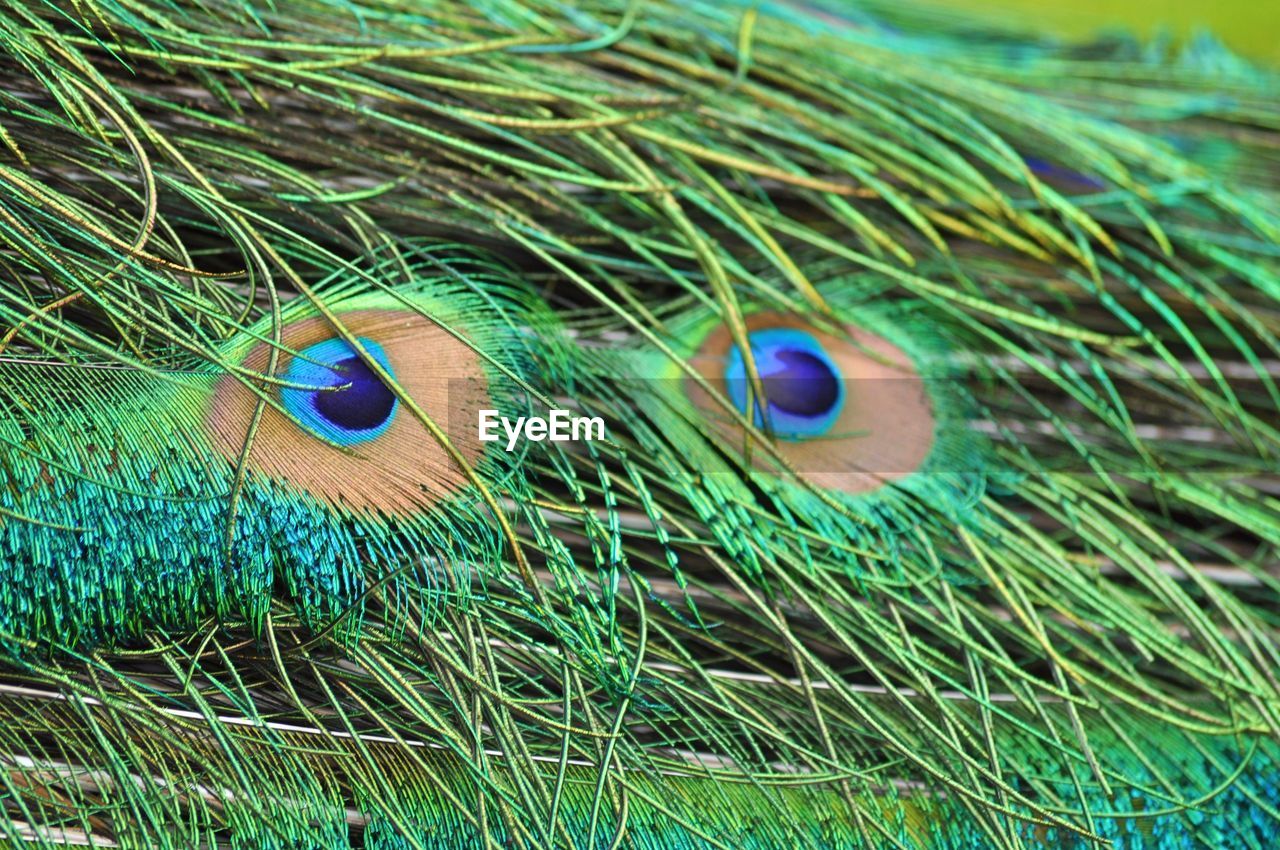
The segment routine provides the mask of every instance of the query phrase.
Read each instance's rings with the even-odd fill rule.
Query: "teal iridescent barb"
[[[8,4],[0,24],[0,843],[19,847],[858,849],[1271,848],[1280,843],[1279,591],[1280,79],[1202,41],[1180,54],[1119,39],[1071,48],[913,9],[698,2],[126,2]],[[481,439],[484,416],[527,421],[555,410],[604,423],[603,439]]]

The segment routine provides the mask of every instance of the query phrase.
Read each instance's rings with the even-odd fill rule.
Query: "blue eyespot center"
[[[299,387],[282,390],[281,397],[283,405],[306,428],[327,439],[342,445],[350,445],[371,440],[385,432],[393,420],[398,404],[395,395],[346,341],[335,338],[311,345],[294,357],[283,379]],[[360,337],[358,343],[393,379],[394,373],[383,349],[373,341]]]
[[[748,340],[766,398],[756,401],[754,421],[757,427],[767,427],[778,437],[785,440],[798,440],[819,436],[829,431],[839,417],[844,404],[844,386],[839,367],[812,335],[801,330],[790,328],[774,328],[749,333]],[[724,375],[730,399],[741,412],[747,411],[748,382],[745,360],[735,346],[730,353]]]
[[[342,388],[331,392],[314,392],[313,403],[317,411],[331,422],[345,429],[355,431],[376,428],[388,420],[396,404],[396,398],[374,373],[365,362],[357,358],[348,358],[334,364],[334,371],[347,382]]]

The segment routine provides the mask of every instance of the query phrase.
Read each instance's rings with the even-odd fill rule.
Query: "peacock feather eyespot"
[[[475,431],[479,409],[511,411],[518,402],[495,375],[527,376],[530,351],[519,330],[540,307],[534,298],[495,282],[484,290],[426,279],[389,293],[346,286],[318,290],[323,308],[299,298],[221,342],[217,360],[194,369],[77,368],[36,360],[0,364],[0,565],[19,564],[29,574],[67,572],[74,579],[37,592],[26,585],[0,598],[0,634],[92,647],[127,642],[150,629],[183,632],[210,616],[260,625],[279,591],[304,623],[319,629],[343,617],[342,634],[359,633],[359,601],[368,586],[405,565],[407,552],[421,568],[382,588],[394,594],[410,583],[444,605],[438,585],[465,586],[470,570],[497,560],[493,513],[479,487],[519,488],[523,479],[513,456],[487,450]],[[55,594],[44,615],[40,594]],[[41,404],[32,404],[31,387],[40,387]],[[500,318],[479,308],[497,305]]]
[[[826,434],[840,416],[845,400],[844,384],[839,366],[810,333],[792,328],[770,328],[750,333],[748,341],[766,398],[752,402],[754,424],[767,430],[781,440],[797,441]],[[741,413],[746,414],[751,393],[745,359],[740,348],[734,346],[730,353],[724,376],[730,399]]]
[[[752,424],[771,439],[773,452],[753,450],[750,463],[764,472],[778,472],[779,459],[805,482],[827,490],[855,495],[871,492],[924,470],[933,456],[939,437],[939,401],[933,397],[944,389],[922,376],[920,361],[926,355],[912,350],[909,334],[880,332],[883,322],[872,316],[876,330],[851,320],[829,331],[817,328],[800,316],[763,310],[745,316],[749,343],[768,406],[757,401]],[[693,378],[684,381],[686,395],[706,419],[710,432],[723,451],[737,451],[748,442],[739,414],[746,414],[749,384],[745,361],[725,324],[715,321],[704,331],[689,362],[712,389],[722,392],[737,411],[730,411]]]
[[[330,506],[360,514],[409,519],[466,491],[470,482],[463,467],[420,418],[400,403],[399,396],[410,399],[419,412],[436,424],[453,449],[469,467],[481,464],[486,455],[474,429],[479,409],[493,406],[489,376],[473,345],[413,309],[390,306],[385,299],[363,297],[338,305],[332,315],[397,387],[388,386],[324,316],[292,314],[284,321],[273,375],[268,375],[274,343],[260,342],[232,353],[247,374],[267,377],[266,386],[277,385],[279,405],[265,404],[256,430],[252,424],[262,396],[240,376],[227,374],[218,381],[207,418],[217,449],[236,463],[251,432],[248,469],[259,477],[277,482]]]
[[[354,445],[375,439],[387,431],[396,415],[399,403],[393,392],[368,365],[351,345],[341,338],[332,338],[310,346],[292,359],[283,379],[290,385],[280,392],[282,404],[302,425],[318,435],[341,445]],[[395,371],[382,347],[369,338],[357,338],[358,346],[395,380]]]

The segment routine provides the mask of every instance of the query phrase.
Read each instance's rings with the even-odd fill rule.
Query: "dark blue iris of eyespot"
[[[767,402],[767,408],[757,400],[754,420],[757,427],[766,427],[763,411],[767,410],[768,428],[780,439],[797,440],[819,436],[829,431],[839,417],[844,403],[844,386],[838,366],[813,336],[801,330],[790,328],[777,328],[750,332],[748,339]],[[736,345],[729,356],[725,372],[725,379],[730,399],[742,413],[747,411],[748,382],[744,358]]]
[[[298,387],[281,390],[281,400],[284,406],[305,428],[339,445],[352,445],[372,440],[385,432],[393,420],[398,404],[397,398],[345,340],[334,338],[309,346],[293,358],[283,380]],[[383,349],[375,342],[359,336],[359,345],[394,379],[394,373]],[[335,390],[322,389],[328,387],[341,387]]]

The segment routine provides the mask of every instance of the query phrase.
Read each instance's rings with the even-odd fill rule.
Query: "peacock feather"
[[[1076,46],[896,4],[507,0],[14,2],[0,10],[0,835],[5,846],[288,850],[578,848],[1263,850],[1280,845],[1280,486],[1280,155],[1280,78],[1204,38],[1178,49],[1116,37]],[[576,423],[567,439],[531,425],[563,413]]]

